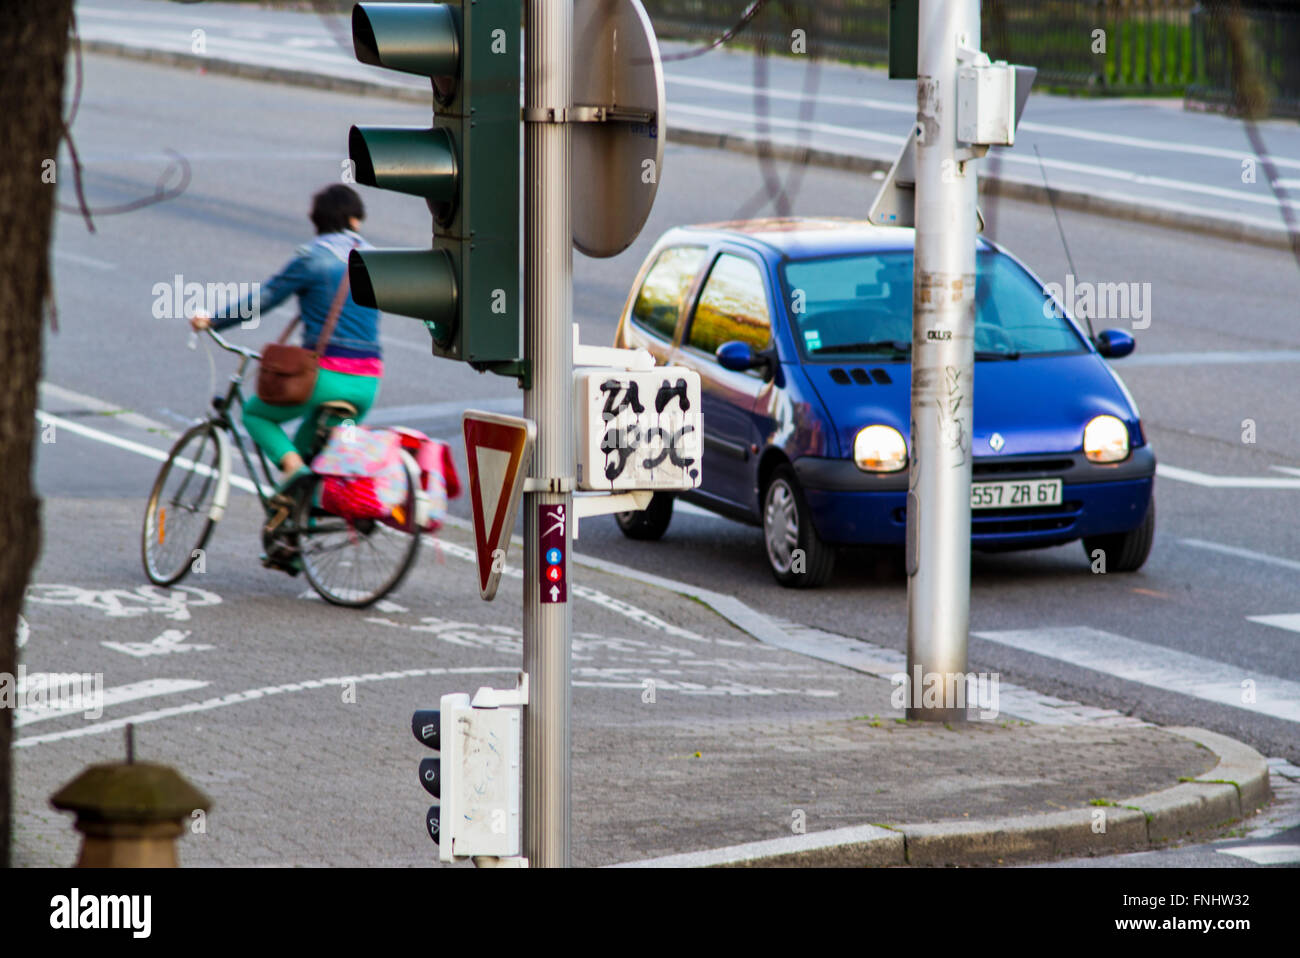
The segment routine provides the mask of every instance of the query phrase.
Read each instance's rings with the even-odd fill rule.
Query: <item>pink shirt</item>
[[[384,369],[382,359],[372,357],[366,358],[330,356],[322,356],[319,362],[319,368],[344,374],[362,376],[383,377]]]

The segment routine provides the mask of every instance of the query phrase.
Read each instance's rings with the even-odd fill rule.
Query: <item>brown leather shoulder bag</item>
[[[265,346],[262,352],[258,372],[256,393],[259,399],[270,405],[300,405],[308,401],[314,390],[319,370],[319,361],[332,335],[348,292],[349,277],[346,269],[314,349],[291,345],[285,342],[301,317],[296,317],[284,330],[278,340]]]

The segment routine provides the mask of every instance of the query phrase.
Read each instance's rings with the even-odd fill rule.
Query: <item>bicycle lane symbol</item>
[[[222,601],[218,594],[192,586],[178,586],[167,590],[152,586],[139,586],[133,590],[121,589],[90,589],[64,584],[35,584],[29,586],[25,597],[27,602],[46,605],[79,607],[98,611],[110,618],[130,618],[154,614],[158,614],[171,621],[182,622],[191,620],[191,608],[219,605]]]

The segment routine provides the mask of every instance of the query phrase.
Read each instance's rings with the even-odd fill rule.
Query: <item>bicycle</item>
[[[297,575],[301,570],[321,597],[334,605],[362,608],[373,604],[398,586],[414,564],[420,540],[419,471],[410,454],[401,450],[407,489],[404,508],[394,508],[391,520],[348,519],[333,515],[318,507],[324,477],[311,476],[284,493],[276,494],[271,467],[261,449],[254,446],[264,484],[231,417],[231,409],[244,406],[243,377],[249,362],[260,359],[258,352],[231,344],[211,328],[205,330],[221,348],[242,357],[225,393],[213,396],[211,413],[187,429],[174,444],[152,487],[142,527],[142,559],[148,580],[159,586],[171,586],[183,579],[197,563],[216,523],[224,516],[231,482],[231,444],[237,449],[266,516],[262,531],[263,565]],[[309,463],[324,446],[334,426],[356,419],[357,409],[349,403],[334,400],[319,407],[314,444],[305,459]]]

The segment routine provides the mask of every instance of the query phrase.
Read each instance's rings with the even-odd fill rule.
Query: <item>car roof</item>
[[[885,251],[909,251],[913,248],[915,232],[913,228],[877,226],[864,219],[841,217],[771,217],[767,218],[715,222],[681,227],[680,231],[688,234],[699,233],[712,234],[711,240],[728,239],[753,247],[763,247],[769,253],[785,259],[799,259],[832,255]],[[979,249],[989,248],[989,244],[980,238]]]

